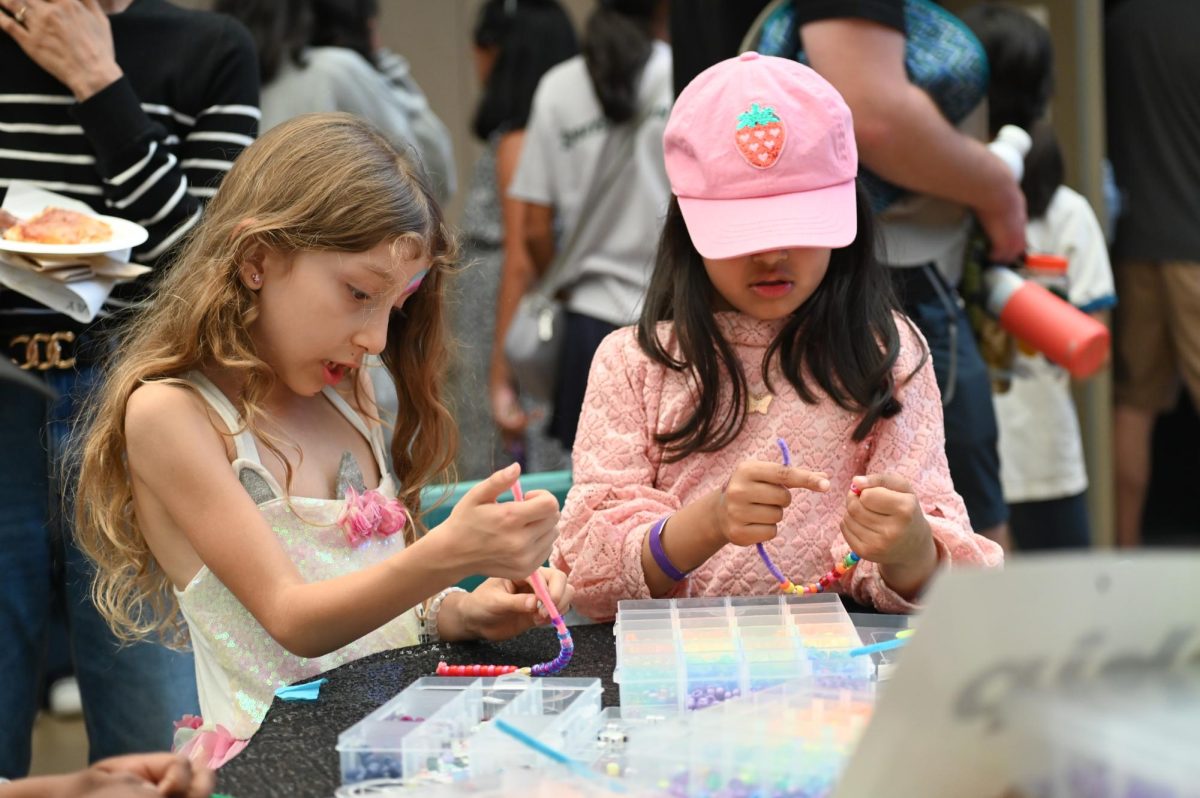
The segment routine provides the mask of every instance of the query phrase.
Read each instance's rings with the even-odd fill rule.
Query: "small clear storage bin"
[[[337,744],[343,785],[378,778],[439,782],[451,782],[484,778],[512,766],[534,765],[539,755],[491,727],[489,722],[499,717],[556,750],[573,750],[582,744],[578,737],[595,727],[595,718],[601,711],[602,686],[599,679],[543,678],[465,678],[427,677],[419,679],[374,712],[339,735]]]
[[[621,706],[626,717],[650,717],[710,707],[737,697],[792,681],[817,679],[826,686],[840,689],[871,681],[874,663],[868,658],[849,658],[844,652],[861,644],[858,635],[838,596],[832,593],[806,596],[727,597],[620,601],[615,629],[617,666],[613,678],[619,684]]]

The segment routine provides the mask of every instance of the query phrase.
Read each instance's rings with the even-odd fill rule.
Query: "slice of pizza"
[[[112,229],[107,223],[86,214],[51,206],[46,208],[42,212],[27,220],[16,224],[4,231],[3,236],[6,240],[31,243],[66,245],[98,243],[112,239]]]
[[[0,234],[19,222],[19,219],[3,209],[0,209]]]

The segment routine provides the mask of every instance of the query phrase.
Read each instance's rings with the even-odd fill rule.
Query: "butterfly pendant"
[[[750,394],[747,401],[747,405],[748,413],[759,413],[763,415],[767,414],[769,407],[774,397],[772,393],[765,393],[759,396]]]

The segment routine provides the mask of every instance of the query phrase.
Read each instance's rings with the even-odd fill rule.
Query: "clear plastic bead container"
[[[853,688],[870,682],[875,667],[869,657],[850,658],[844,653],[862,643],[838,596],[831,593],[806,596],[729,597],[620,601],[614,630],[617,665],[613,680],[618,683],[623,714],[628,717],[651,717],[705,708],[798,679],[833,689]]]
[[[599,679],[503,677],[489,678],[421,677],[385,704],[339,735],[337,744],[343,785],[371,779],[403,779],[434,783],[448,783],[484,778],[507,767],[535,764],[539,755],[491,727],[489,722],[499,717],[556,750],[571,750],[583,744],[577,737],[593,729],[601,709],[602,686]]]

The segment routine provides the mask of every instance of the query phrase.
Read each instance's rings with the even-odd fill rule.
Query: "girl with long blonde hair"
[[[420,488],[449,473],[456,443],[452,420],[441,400],[440,378],[446,361],[442,289],[456,252],[437,205],[417,171],[370,126],[346,114],[300,116],[268,133],[240,155],[149,306],[128,327],[83,426],[77,512],[79,544],[97,566],[92,596],[116,632],[129,639],[157,634],[169,643],[193,645],[202,717],[183,724],[176,746],[216,767],[238,752],[259,726],[277,688],[374,652],[433,638],[508,637],[546,620],[524,580],[545,560],[553,540],[559,507],[549,492],[531,492],[523,503],[494,503],[519,475],[516,466],[498,472],[467,493],[444,523],[426,532],[420,522]],[[392,476],[362,363],[366,355],[380,355],[399,388],[399,414],[391,437]],[[473,572],[494,577],[469,594],[448,587]],[[555,602],[571,599],[561,572],[545,570]]]

